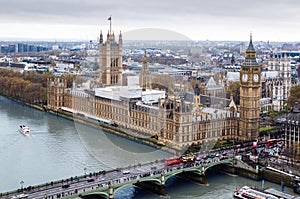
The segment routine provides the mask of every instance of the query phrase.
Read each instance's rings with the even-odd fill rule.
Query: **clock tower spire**
[[[248,47],[246,51],[245,60],[241,67],[240,74],[240,130],[238,138],[240,141],[255,140],[259,135],[259,130],[260,108],[261,82],[261,69],[259,65],[256,60],[256,52],[253,46],[252,39],[252,34],[250,34],[250,41]]]

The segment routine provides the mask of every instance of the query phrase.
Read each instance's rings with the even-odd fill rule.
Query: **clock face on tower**
[[[254,82],[258,82],[259,80],[259,75],[258,74],[254,74],[253,79]]]
[[[242,74],[242,80],[243,82],[247,82],[248,80],[248,74]]]

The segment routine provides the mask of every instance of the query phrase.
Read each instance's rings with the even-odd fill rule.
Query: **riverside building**
[[[141,135],[155,138],[161,143],[180,149],[195,144],[201,144],[218,141],[227,141],[232,140],[240,141],[253,140],[257,138],[259,125],[259,113],[260,73],[260,67],[256,62],[256,56],[251,37],[249,46],[247,50],[245,64],[242,68],[248,76],[245,81],[244,75],[241,75],[241,107],[239,112],[233,100],[222,98],[217,95],[220,91],[214,87],[214,95],[201,95],[200,90],[198,85],[192,90],[185,92],[166,92],[165,90],[151,89],[152,79],[148,68],[148,64],[146,56],[144,58],[142,71],[140,77],[136,76],[127,76],[127,85],[122,87],[122,73],[121,69],[122,59],[122,37],[120,33],[118,44],[116,41],[113,33],[109,32],[105,43],[101,32],[100,37],[100,78],[98,82],[100,86],[93,89],[87,89],[67,88],[66,82],[60,79],[56,79],[48,82],[48,106],[53,109],[62,109],[66,108],[99,118],[112,121],[120,127],[133,131]]]

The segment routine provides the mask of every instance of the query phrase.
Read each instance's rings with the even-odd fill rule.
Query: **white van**
[[[123,170],[123,172],[121,173],[126,174],[130,174],[130,170]]]
[[[26,194],[18,194],[20,195],[12,196],[11,199],[21,199],[28,198],[28,195]]]

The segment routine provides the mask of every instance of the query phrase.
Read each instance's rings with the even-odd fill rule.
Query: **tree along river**
[[[1,165],[0,174],[0,192],[4,192],[17,189],[24,185],[24,187],[81,175],[87,173],[122,167],[155,160],[171,156],[169,153],[154,148],[144,144],[121,137],[106,133],[99,129],[81,125],[73,121],[59,117],[55,115],[36,110],[0,96],[0,161]],[[207,171],[208,186],[198,184],[175,176],[166,182],[166,187],[168,194],[167,198],[232,198],[232,194],[235,188],[239,188],[245,185],[253,185],[260,186],[260,182],[255,181],[237,176],[224,174],[211,170]],[[135,187],[127,187],[115,193],[115,198],[161,198],[162,196],[155,195]],[[19,126],[23,124],[29,126],[31,131],[29,136],[22,135],[18,130]],[[279,185],[273,184],[266,182],[265,187],[274,187],[280,189]],[[287,187],[285,191],[292,192]]]

